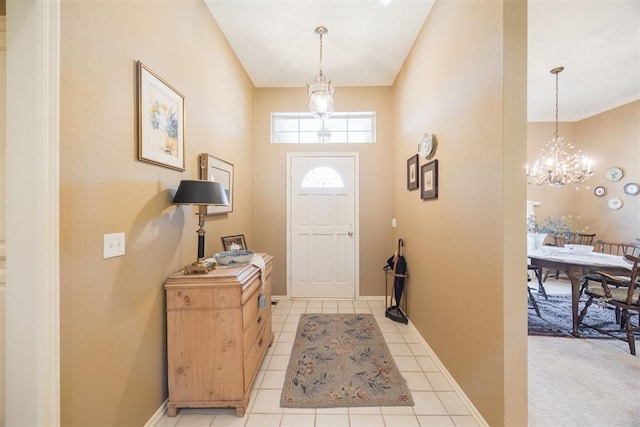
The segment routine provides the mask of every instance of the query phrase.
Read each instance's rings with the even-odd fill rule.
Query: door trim
[[[7,112],[6,167],[7,239],[7,262],[6,409],[5,425],[37,425],[60,426],[59,261],[59,176],[60,0],[27,0],[7,2]]]
[[[291,299],[292,291],[291,258],[291,200],[291,162],[293,158],[320,157],[350,157],[354,159],[354,217],[355,221],[354,231],[355,235],[354,244],[354,288],[355,299],[358,300],[360,296],[359,269],[360,265],[359,258],[359,168],[359,153],[355,152],[287,152],[286,171],[287,180],[286,185],[286,268],[286,287],[287,297]]]

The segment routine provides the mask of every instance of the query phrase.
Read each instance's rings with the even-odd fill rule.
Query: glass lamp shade
[[[328,118],[334,111],[334,102],[332,96],[334,92],[331,82],[327,82],[323,75],[319,75],[315,79],[313,84],[308,86],[309,102],[309,110],[315,118]]]
[[[203,180],[182,180],[180,183],[172,202],[174,204],[209,205],[229,206],[228,198],[222,183]]]

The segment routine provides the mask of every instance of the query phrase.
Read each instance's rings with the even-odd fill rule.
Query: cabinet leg
[[[245,408],[243,407],[236,407],[236,416],[241,417],[243,417],[244,416]]]
[[[175,407],[168,407],[167,410],[167,415],[170,417],[174,417],[177,415],[178,411],[179,410]]]

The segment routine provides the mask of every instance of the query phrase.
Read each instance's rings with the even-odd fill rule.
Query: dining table
[[[578,319],[579,313],[580,283],[586,275],[596,270],[600,270],[615,275],[629,275],[632,265],[621,256],[614,255],[597,252],[593,252],[585,254],[579,254],[569,249],[554,247],[542,248],[538,249],[528,250],[527,254],[530,264],[553,270],[558,270],[567,274],[571,284],[572,308],[572,329],[571,333],[573,336],[580,337]]]

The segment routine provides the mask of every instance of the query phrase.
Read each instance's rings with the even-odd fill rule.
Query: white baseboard
[[[152,427],[159,423],[159,422],[162,418],[166,412],[168,399],[167,398],[149,420],[144,424],[144,427]]]
[[[461,399],[477,423],[478,426],[483,427],[489,427],[489,424],[484,419],[480,413],[463,391],[462,389],[448,371],[444,365],[439,359],[435,353],[427,343],[419,332],[409,319],[408,326],[411,328],[422,344],[427,350],[442,373],[452,386],[457,394]]]
[[[386,297],[382,296],[361,296],[357,299],[359,300],[368,301],[384,301]]]

